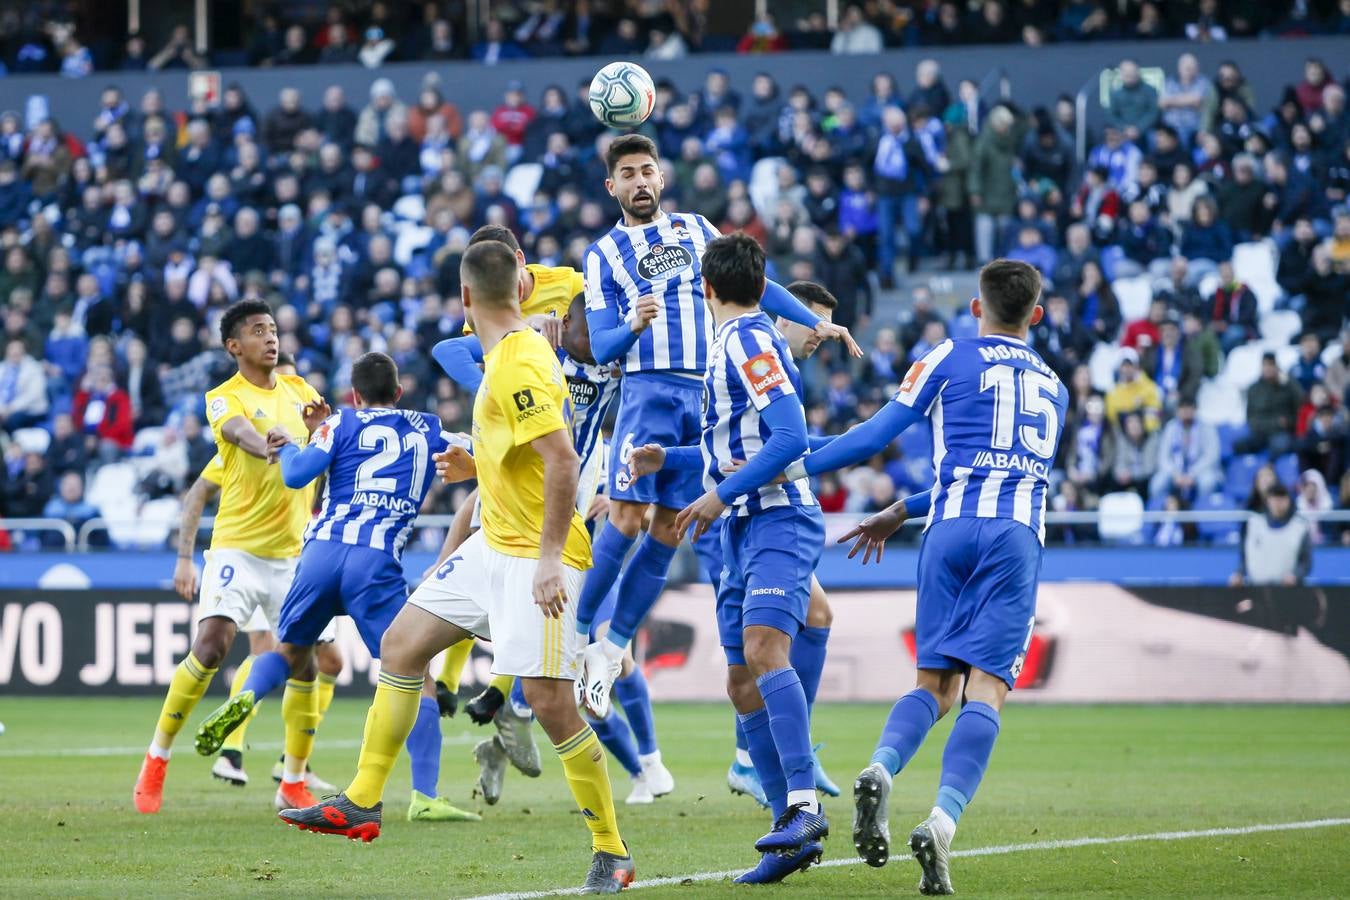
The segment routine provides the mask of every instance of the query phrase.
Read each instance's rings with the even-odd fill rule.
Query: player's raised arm
[[[863,355],[862,349],[856,342],[847,328],[833,323],[814,312],[784,287],[771,280],[766,280],[765,289],[760,306],[768,313],[811,328],[824,340],[840,340],[852,356],[860,359]]]
[[[293,443],[289,435],[279,429],[270,430],[267,439],[269,445],[274,446],[282,468],[282,480],[288,488],[295,489],[303,488],[327,470],[332,460],[332,452],[342,417],[341,413],[328,418],[316,429],[309,444],[302,450]]]
[[[476,394],[481,384],[483,377],[482,369],[483,353],[481,342],[477,335],[471,334],[441,341],[434,345],[431,352],[434,359],[451,378],[472,395]]]
[[[269,459],[269,450],[266,438],[255,430],[243,408],[235,398],[218,397],[213,399],[208,409],[208,415],[214,416],[213,428],[220,438],[237,447],[250,455],[264,460]],[[218,419],[220,424],[214,424]]]

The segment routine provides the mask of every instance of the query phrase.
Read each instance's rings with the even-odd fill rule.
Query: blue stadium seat
[[[1250,491],[1256,471],[1266,462],[1264,454],[1241,454],[1230,459],[1227,466],[1226,483],[1226,491],[1228,498],[1238,505],[1245,501]]]
[[[1197,525],[1197,530],[1201,539],[1216,544],[1228,544],[1237,542],[1241,529],[1240,520],[1230,522],[1202,522]],[[1209,511],[1232,510],[1234,505],[1229,498],[1222,493],[1217,492],[1199,500],[1195,506],[1196,510]]]
[[[1278,457],[1274,462],[1274,466],[1278,480],[1293,491],[1300,476],[1297,454],[1290,453]]]
[[[967,311],[959,314],[953,318],[950,327],[950,337],[955,338],[973,338],[978,336],[978,321]]]
[[[1235,443],[1248,435],[1249,430],[1245,424],[1221,424],[1216,427],[1220,444],[1220,455],[1222,460],[1228,460],[1233,457]]]

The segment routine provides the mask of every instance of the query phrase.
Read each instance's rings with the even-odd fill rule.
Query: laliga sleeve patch
[[[926,362],[920,361],[912,364],[901,384],[896,398],[911,396],[921,382],[922,375],[926,367]]]
[[[340,420],[340,416],[332,416],[325,420],[314,433],[310,441],[310,446],[314,446],[326,453],[331,453],[335,438],[335,433]]]
[[[208,407],[208,416],[212,422],[218,421],[228,410],[228,401],[223,397],[217,397],[212,399]]]
[[[787,383],[787,377],[776,354],[766,351],[747,360],[742,366],[743,373],[752,392],[762,397],[775,387],[779,387]]]

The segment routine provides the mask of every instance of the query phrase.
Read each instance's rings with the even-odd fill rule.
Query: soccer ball
[[[653,109],[655,98],[655,88],[653,80],[646,70],[632,62],[618,61],[604,66],[595,76],[590,85],[589,100],[591,110],[599,121],[612,128],[629,128],[637,126],[647,119]]]

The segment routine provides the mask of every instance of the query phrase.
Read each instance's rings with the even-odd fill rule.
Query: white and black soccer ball
[[[655,103],[655,85],[649,73],[639,65],[625,61],[617,61],[604,66],[595,76],[590,84],[589,101],[591,110],[598,120],[607,126],[618,129],[635,127],[645,121],[651,113]]]

